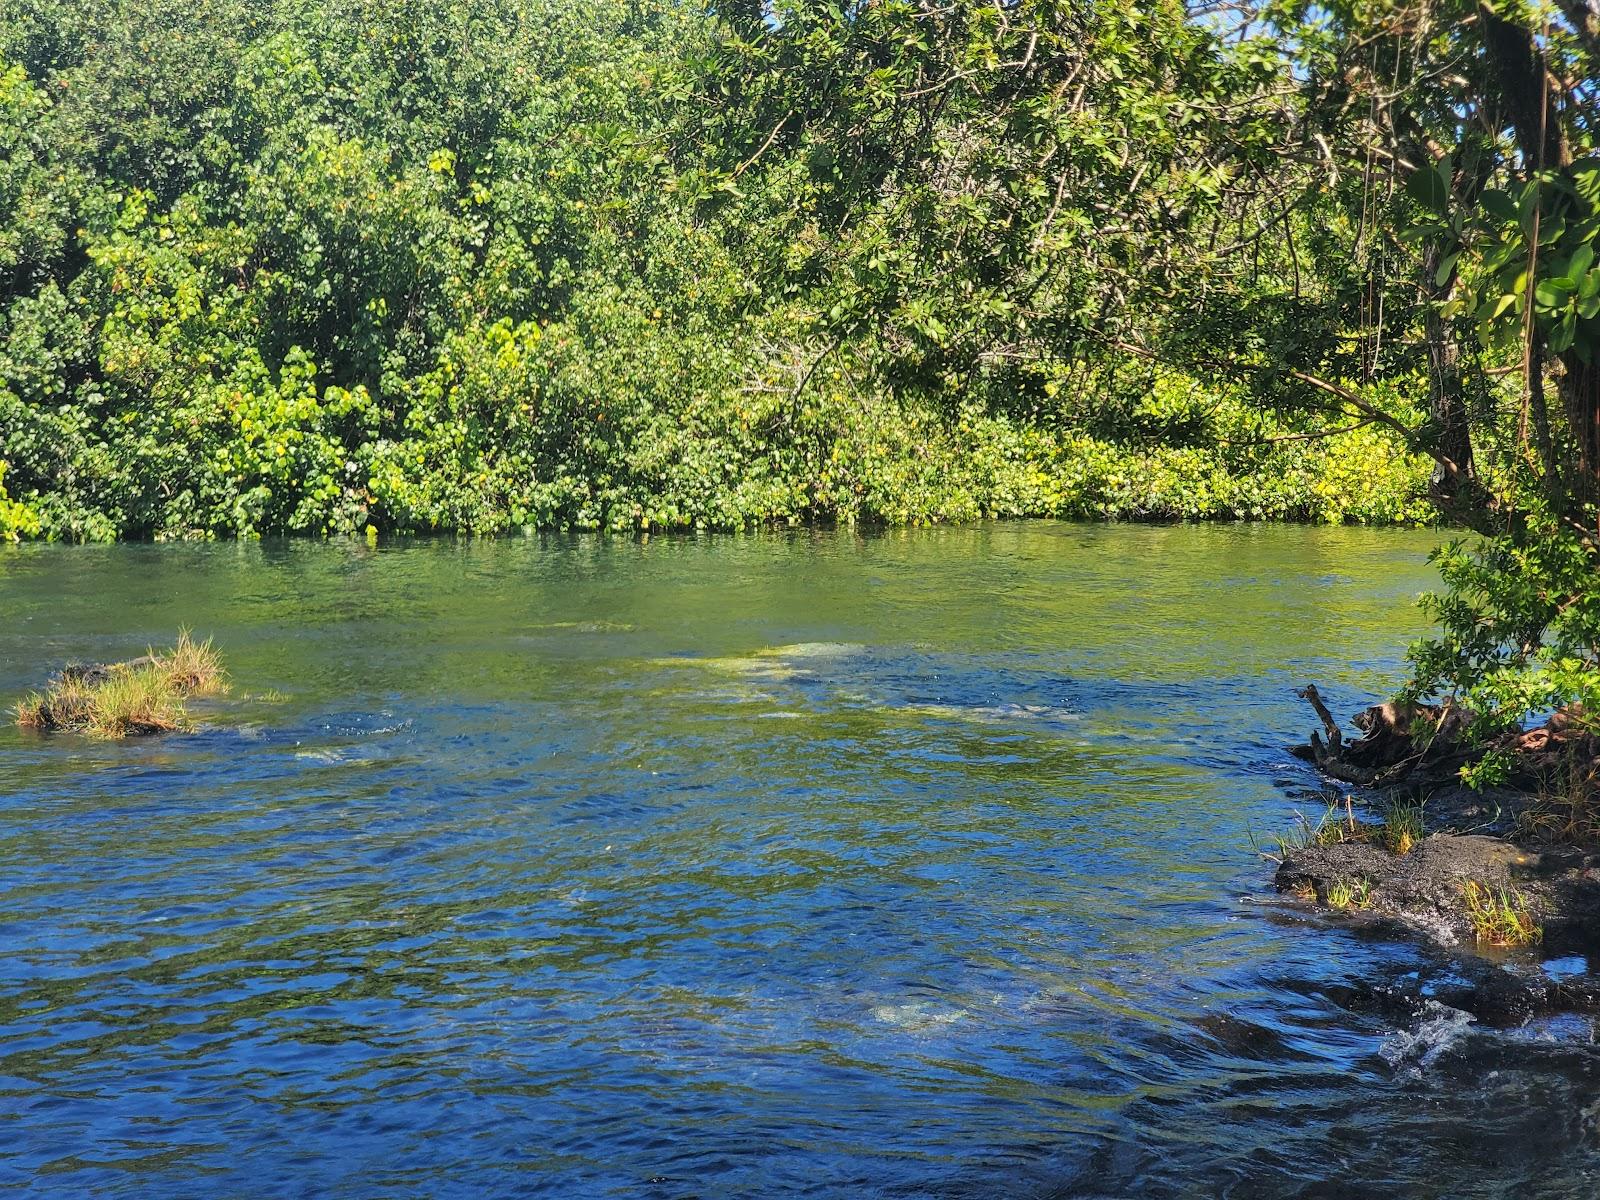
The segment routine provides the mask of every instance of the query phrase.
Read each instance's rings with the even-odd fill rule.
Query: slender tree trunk
[[[1544,477],[1546,494],[1553,499],[1558,511],[1564,510],[1565,498],[1565,473],[1556,455],[1544,386],[1544,358],[1542,344],[1536,341],[1530,346],[1527,385],[1529,396],[1529,408]]]
[[[1562,372],[1558,386],[1570,434],[1579,453],[1578,471],[1570,489],[1576,494],[1572,498],[1585,506],[1600,499],[1600,367],[1582,362],[1576,355],[1569,352],[1561,356]]]
[[[1459,474],[1451,474],[1442,464],[1436,467],[1430,481],[1430,490],[1436,502],[1449,511],[1468,498],[1462,495],[1462,484],[1472,477],[1472,443],[1465,400],[1459,346],[1449,325],[1440,314],[1440,305],[1455,287],[1455,275],[1453,270],[1442,285],[1435,281],[1443,252],[1439,243],[1430,243],[1424,251],[1422,265],[1422,287],[1426,300],[1425,338],[1428,351],[1431,389],[1431,416],[1437,432],[1439,450],[1459,468]]]
[[[1479,18],[1484,22],[1485,44],[1499,81],[1526,170],[1569,167],[1573,153],[1561,119],[1561,92],[1548,71],[1532,29],[1500,17],[1488,4],[1479,4]],[[1569,350],[1559,356],[1558,394],[1578,456],[1577,471],[1556,471],[1552,447],[1546,470],[1546,494],[1558,510],[1578,515],[1571,510],[1600,501],[1600,371]],[[1586,1],[1567,7],[1580,31],[1587,39],[1596,29]],[[1571,201],[1558,193],[1553,198],[1546,219],[1556,218]],[[1536,398],[1542,399],[1542,367],[1541,376]]]

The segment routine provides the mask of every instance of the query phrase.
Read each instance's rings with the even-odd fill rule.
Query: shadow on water
[[[1291,688],[1312,678],[1344,709],[1393,682],[1433,536],[1315,528],[1113,527],[1026,523],[862,537],[841,533],[619,542],[574,537],[530,541],[21,548],[0,553],[0,693],[22,693],[62,660],[118,658],[190,624],[217,637],[241,692],[194,734],[123,746],[0,732],[0,1186],[39,1196],[1162,1196],[1590,1196],[1600,1166],[1592,1028],[1574,1017],[1488,1030],[1428,995],[1431,965],[1419,950],[1337,929],[1271,897],[1246,835],[1283,828],[1305,773],[1281,751],[1305,723]]]

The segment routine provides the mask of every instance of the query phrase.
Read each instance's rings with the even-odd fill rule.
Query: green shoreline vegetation
[[[966,163],[981,211],[894,166],[917,135],[883,107],[930,69],[907,60],[869,96],[850,77],[894,30],[850,29],[814,6],[795,6],[791,36],[670,3],[253,3],[118,5],[11,0],[0,6],[0,305],[0,538],[91,540],[563,528],[650,530],[812,523],[922,524],[998,516],[1276,519],[1413,523],[1429,520],[1426,459],[1379,425],[1301,440],[1326,422],[1262,405],[1250,389],[1212,370],[1099,351],[1062,323],[1102,299],[1098,254],[1138,254],[1148,230],[1092,245],[1106,199],[1138,163],[1065,194],[1038,250],[1006,245],[1056,168],[1013,182],[982,161]],[[1204,100],[1153,78],[1101,97],[1106,126],[1069,166],[1076,173],[1112,166],[1161,118],[1147,107]],[[1261,72],[1168,12],[1156,33],[1245,99]],[[1094,18],[1109,62],[1131,74],[1145,17],[1113,6]],[[1151,167],[1200,170],[1167,144]],[[919,206],[934,224],[918,235],[899,224]],[[976,5],[964,36],[995,38]],[[998,153],[1015,132],[973,128]],[[815,110],[808,124],[780,117],[796,105]]]

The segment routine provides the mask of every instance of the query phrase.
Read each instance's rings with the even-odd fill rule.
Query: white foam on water
[[[939,1008],[925,1001],[907,1003],[878,1005],[871,1010],[872,1017],[881,1023],[914,1032],[920,1032],[957,1023],[967,1015],[964,1009]]]
[[[1379,1048],[1379,1055],[1394,1069],[1408,1068],[1419,1072],[1428,1069],[1466,1034],[1476,1020],[1471,1014],[1430,999],[1426,1003],[1415,1030],[1398,1030],[1386,1036]]]

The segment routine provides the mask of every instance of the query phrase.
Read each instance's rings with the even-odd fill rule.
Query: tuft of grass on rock
[[[1371,832],[1370,827],[1356,820],[1347,797],[1342,808],[1338,802],[1330,803],[1318,821],[1313,823],[1299,810],[1294,813],[1296,824],[1289,832],[1273,836],[1272,842],[1276,852],[1263,849],[1252,830],[1249,835],[1252,846],[1256,852],[1269,861],[1282,862],[1291,855],[1313,846],[1333,845],[1367,840]]]
[[[43,732],[72,732],[112,739],[174,731],[188,727],[187,698],[226,692],[226,675],[210,639],[198,643],[183,629],[174,645],[162,654],[152,650],[141,659],[99,667],[67,667],[40,693],[33,693],[14,707],[19,726]]]
[[[1543,930],[1534,915],[1528,898],[1515,887],[1493,889],[1476,881],[1468,881],[1463,890],[1467,914],[1479,942],[1502,947],[1519,947],[1533,944],[1542,940]]]
[[[153,650],[148,652],[148,657],[153,660],[169,687],[182,696],[216,694],[226,690],[226,677],[220,658],[209,638],[202,642],[194,642],[188,629],[180,630],[176,644],[164,655],[157,655]]]
[[[1398,856],[1405,856],[1424,838],[1425,831],[1422,805],[1399,800],[1394,800],[1386,807],[1382,826],[1379,831],[1379,841],[1387,850]]]
[[[1549,841],[1584,846],[1600,845],[1600,766],[1573,753],[1566,753],[1558,759],[1555,766],[1540,775],[1533,792],[1518,817],[1519,830],[1524,834]]]
[[[1362,910],[1368,907],[1371,902],[1372,883],[1363,877],[1352,881],[1342,880],[1333,882],[1328,885],[1326,895],[1328,907],[1339,910]]]

